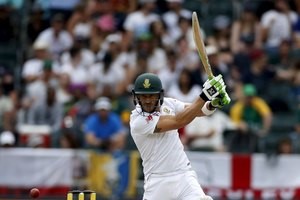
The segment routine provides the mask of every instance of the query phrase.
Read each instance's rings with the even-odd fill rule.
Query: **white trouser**
[[[192,170],[188,170],[190,171],[179,172],[161,175],[156,174],[152,174],[145,180],[143,200],[198,200],[205,196],[205,195],[198,181],[197,174]]]

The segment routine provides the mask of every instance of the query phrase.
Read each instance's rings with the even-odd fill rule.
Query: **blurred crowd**
[[[214,74],[223,74],[233,103],[211,116],[196,119],[189,125],[180,129],[180,136],[187,150],[250,153],[258,152],[291,153],[300,153],[300,119],[297,115],[300,96],[300,0],[259,0],[221,1],[235,14],[228,14],[216,11],[214,15],[207,15],[205,9],[217,10],[218,6],[215,1],[197,0],[72,0],[65,1],[49,0],[31,0],[26,27],[25,31],[27,47],[20,71],[20,88],[15,87],[16,75],[14,70],[1,65],[0,110],[0,146],[6,147],[87,148],[108,151],[135,149],[130,137],[128,123],[130,113],[134,106],[132,102],[131,91],[133,82],[138,75],[144,72],[156,73],[161,78],[166,96],[172,97],[185,102],[193,102],[201,92],[203,84],[207,78],[193,41],[191,17],[193,11],[197,11],[199,18],[207,53]],[[14,24],[11,19],[11,15],[24,0],[0,1],[0,45],[14,39],[19,33],[14,31]]]

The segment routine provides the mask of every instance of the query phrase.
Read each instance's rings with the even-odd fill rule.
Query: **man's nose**
[[[151,98],[147,97],[145,100],[146,103],[150,103],[152,101]]]

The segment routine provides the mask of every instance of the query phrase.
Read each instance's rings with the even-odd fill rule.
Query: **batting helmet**
[[[150,73],[146,73],[139,75],[136,80],[134,85],[134,89],[132,91],[134,98],[136,94],[160,94],[160,99],[159,97],[160,105],[162,105],[163,101],[163,91],[162,84],[160,79],[156,74]],[[134,102],[136,105],[135,99]]]

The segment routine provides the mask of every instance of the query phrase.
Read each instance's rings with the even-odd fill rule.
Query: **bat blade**
[[[211,69],[204,44],[201,34],[201,31],[200,26],[196,12],[193,12],[192,17],[192,24],[193,36],[196,47],[201,60],[201,61],[206,73],[207,73],[209,79],[213,78],[214,76]]]

